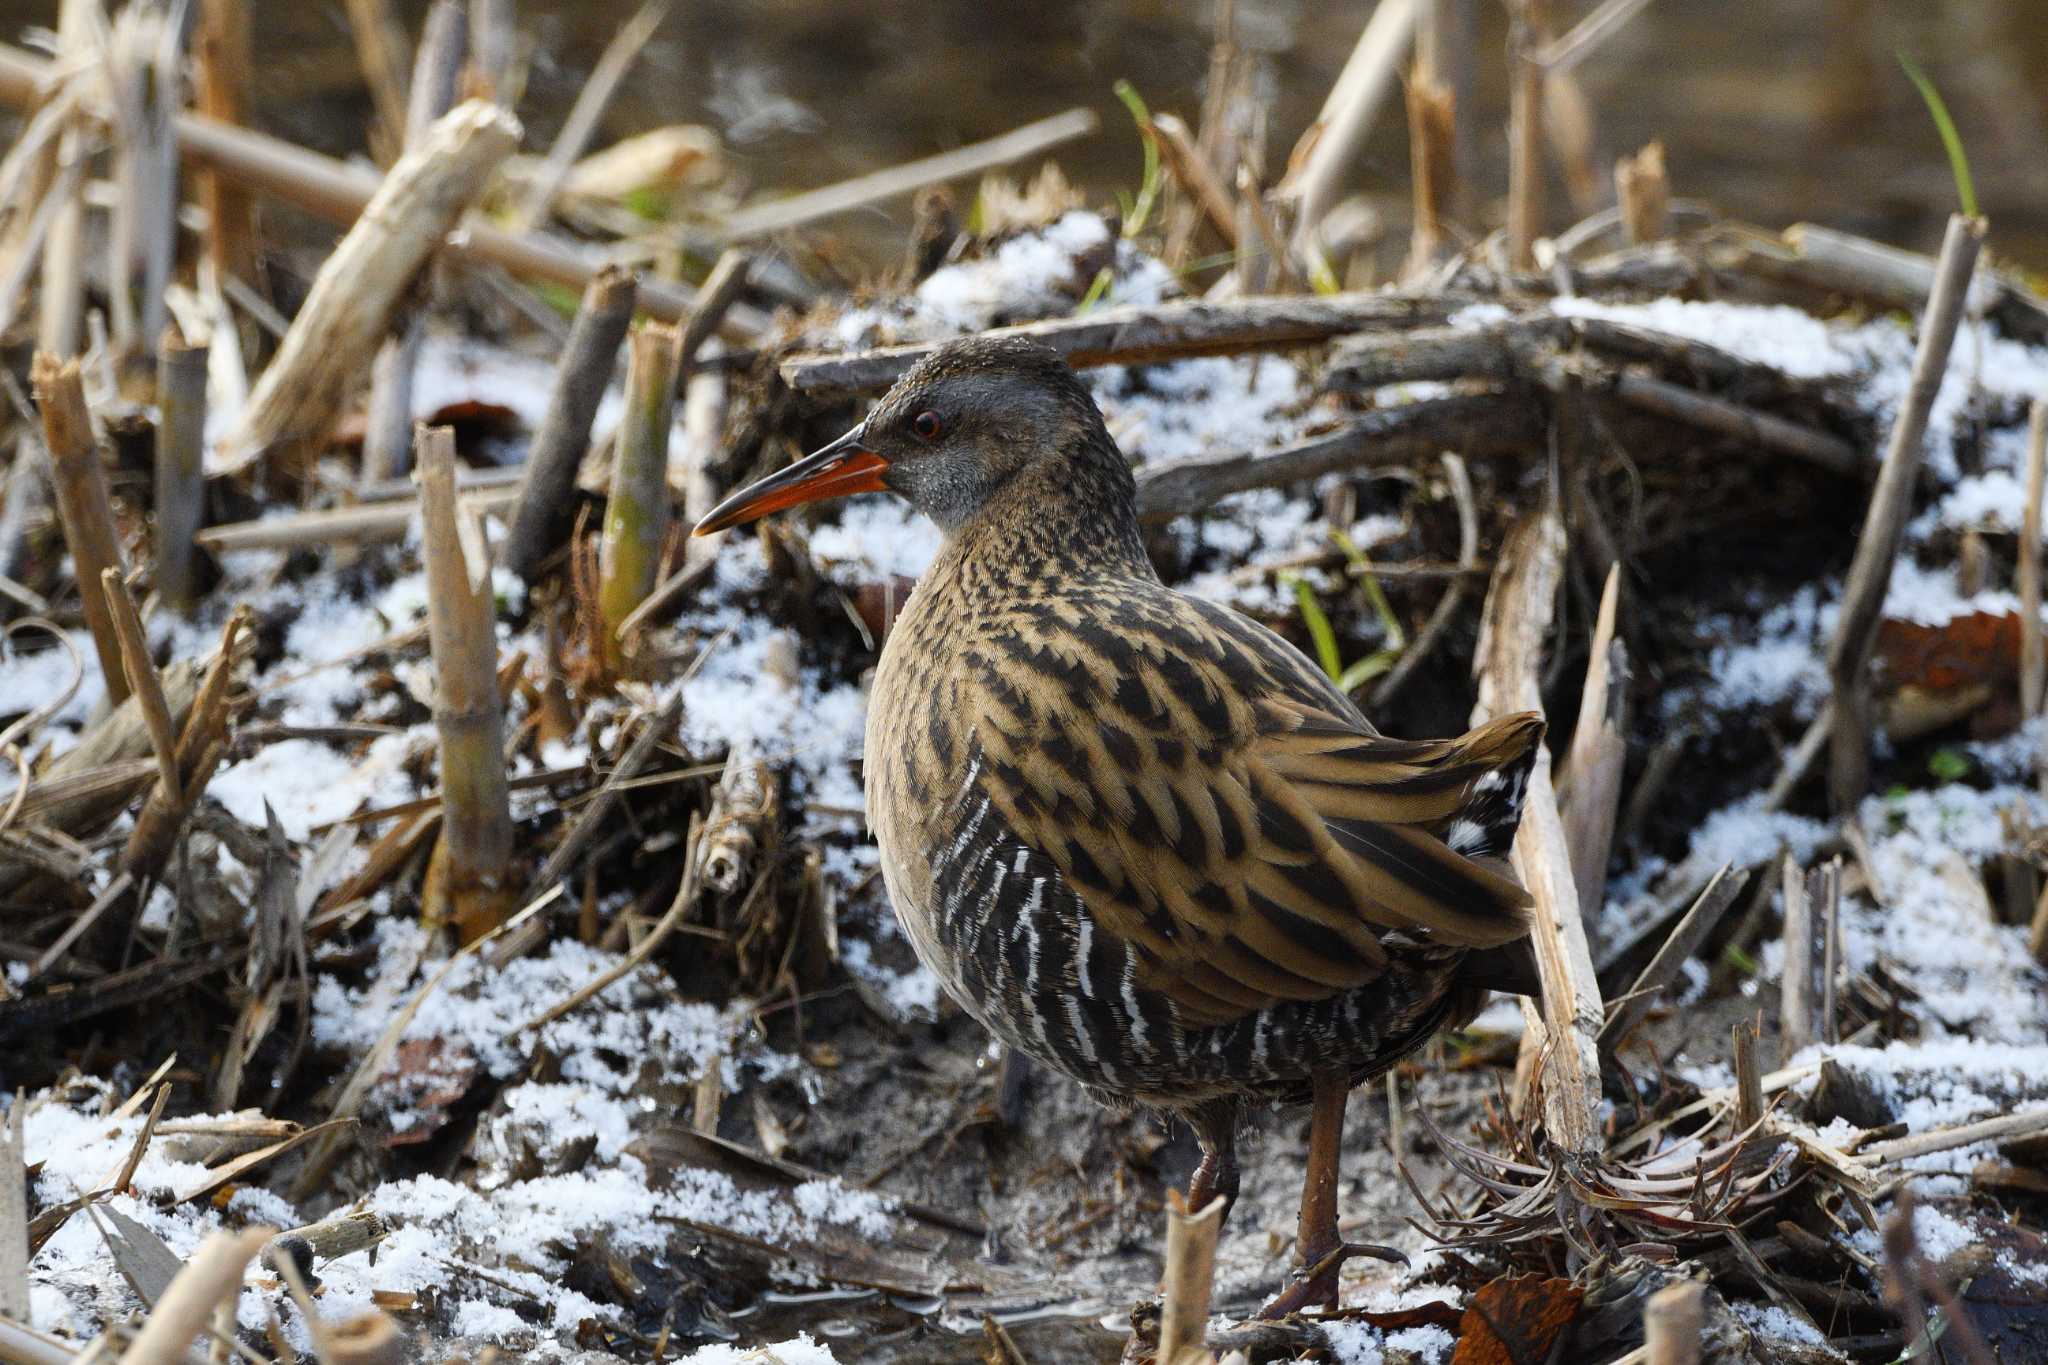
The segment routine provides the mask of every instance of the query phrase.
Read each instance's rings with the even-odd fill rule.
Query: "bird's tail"
[[[1540,712],[1523,712],[1496,718],[1451,742],[1459,764],[1479,770],[1459,810],[1436,832],[1453,851],[1475,860],[1504,858],[1511,847],[1520,821],[1529,777],[1545,727]]]

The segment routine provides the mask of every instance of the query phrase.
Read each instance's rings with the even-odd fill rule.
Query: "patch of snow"
[[[702,1347],[679,1361],[679,1365],[837,1365],[837,1357],[824,1345],[817,1342],[806,1333],[800,1333],[796,1337],[783,1342],[755,1347],[743,1347],[719,1343]]]

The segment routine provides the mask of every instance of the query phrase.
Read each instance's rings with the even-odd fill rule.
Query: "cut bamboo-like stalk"
[[[647,324],[631,336],[626,408],[617,438],[600,555],[599,606],[603,632],[602,649],[608,668],[616,673],[624,663],[625,645],[618,628],[658,583],[661,554],[670,521],[666,473],[675,394],[679,333],[665,324]]]
[[[174,610],[188,614],[198,605],[199,579],[195,536],[202,527],[204,512],[203,460],[209,354],[208,346],[187,344],[175,330],[166,330],[160,342],[158,370],[158,416],[155,433],[154,507],[155,582],[162,600]]]
[[[429,632],[436,677],[434,716],[440,743],[443,820],[429,875],[438,903],[422,905],[430,920],[447,918],[466,944],[498,927],[511,907],[505,886],[514,840],[503,754],[502,705],[496,675],[495,609],[488,559],[480,524],[463,513],[456,495],[454,434],[451,428],[420,427],[416,455],[420,471],[429,603]]]
[[[1167,1232],[1158,1360],[1161,1365],[1177,1365],[1206,1357],[1205,1343],[1212,1296],[1216,1248],[1226,1202],[1220,1195],[1201,1210],[1188,1211],[1179,1190],[1168,1191]]]
[[[1700,1365],[1704,1324],[1704,1287],[1700,1282],[1687,1280],[1668,1285],[1651,1295],[1644,1307],[1645,1365]]]
[[[229,124],[246,124],[249,110],[248,82],[251,60],[249,0],[201,0],[198,26],[194,36],[196,107],[203,114]],[[208,254],[219,276],[239,278],[254,285],[258,282],[253,204],[245,191],[217,171],[209,169],[197,174],[199,197],[208,214]]]
[[[1789,853],[1782,858],[1783,934],[1784,955],[1781,979],[1781,1064],[1813,1042],[1813,989],[1815,929],[1812,901],[1807,892],[1806,877]]]
[[[1572,1157],[1594,1156],[1600,1148],[1598,1109],[1601,1096],[1597,1044],[1604,1012],[1582,921],[1565,832],[1552,787],[1548,748],[1539,744],[1526,789],[1522,819],[1512,851],[1513,866],[1533,900],[1531,937],[1542,987],[1541,1006],[1525,1001],[1525,1046],[1549,1045],[1541,1070],[1546,1131],[1554,1146]],[[1518,711],[1542,711],[1540,683],[1542,651],[1563,569],[1566,533],[1554,508],[1548,507],[1513,527],[1502,550],[1483,615],[1476,665],[1480,687],[1473,723]]]
[[[601,272],[586,288],[556,371],[548,408],[530,446],[525,475],[503,551],[507,567],[529,582],[570,533],[574,518],[574,488],[577,471],[587,451],[592,421],[616,367],[618,352],[634,312],[637,288],[633,274],[616,265]]]
[[[1670,189],[1665,163],[1665,151],[1661,141],[1652,141],[1634,155],[1622,157],[1616,164],[1615,181],[1625,238],[1631,245],[1660,240],[1665,234],[1668,222]]]
[[[1737,1108],[1736,1123],[1737,1131],[1746,1131],[1758,1123],[1763,1115],[1763,1096],[1760,1071],[1756,1053],[1759,1031],[1754,1020],[1744,1020],[1733,1024],[1731,1036],[1733,1067],[1736,1077]]]
[[[1534,245],[1542,228],[1544,196],[1542,152],[1544,71],[1534,60],[1534,49],[1540,39],[1542,0],[1514,0],[1509,39],[1510,87],[1509,184],[1507,247],[1510,268],[1526,271],[1535,269]]]
[[[508,112],[472,101],[437,122],[418,150],[401,159],[321,270],[269,368],[264,372],[238,424],[212,454],[208,472],[231,473],[275,450],[324,440],[347,390],[424,263],[518,144],[519,128]]]
[[[1920,333],[1907,395],[1894,424],[1845,587],[1841,612],[1827,661],[1832,684],[1829,789],[1836,811],[1852,811],[1866,790],[1874,715],[1869,668],[1884,601],[1923,458],[1928,417],[1943,378],[1986,228],[1984,219],[1953,215],[1949,221],[1934,288],[1920,322]]]
[[[1582,918],[1589,926],[1604,904],[1607,865],[1612,847],[1627,747],[1624,737],[1628,674],[1626,649],[1615,637],[1619,589],[1619,564],[1611,566],[1598,611],[1580,709],[1565,767],[1561,800]]]
[[[1235,206],[1230,195],[1197,144],[1194,135],[1183,120],[1171,113],[1161,113],[1151,117],[1151,130],[1163,154],[1164,163],[1231,250],[1240,246]]]
[[[2018,548],[2018,591],[2020,599],[2021,648],[2020,659],[2020,706],[2023,719],[2030,720],[2041,713],[2044,706],[2044,686],[2048,686],[2048,657],[2044,657],[2044,641],[2040,614],[2043,593],[2041,544],[2043,528],[2044,477],[2048,477],[2048,397],[2038,398],[2031,405],[2025,478],[2025,499]],[[2048,792],[2048,763],[2043,764],[2042,778],[2044,792]]]
[[[367,480],[390,478],[410,468],[413,382],[425,325],[415,313],[398,334],[384,338],[373,363],[362,459],[363,477]],[[423,142],[435,122],[453,106],[466,53],[467,20],[457,0],[437,0],[425,21],[410,88],[403,134],[405,150],[413,150]],[[431,291],[434,272],[430,268],[427,277]]]
[[[41,413],[61,525],[80,589],[82,611],[95,642],[110,705],[117,706],[129,696],[118,637],[103,594],[96,590],[103,572],[123,567],[105,479],[83,389],[78,360],[61,361],[40,350],[32,362],[32,384]]]

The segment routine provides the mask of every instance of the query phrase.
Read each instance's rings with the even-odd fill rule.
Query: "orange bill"
[[[857,493],[883,491],[882,473],[889,467],[887,461],[861,444],[862,430],[857,427],[832,443],[784,469],[732,494],[703,518],[692,534],[706,535],[754,520],[770,513],[809,502]]]

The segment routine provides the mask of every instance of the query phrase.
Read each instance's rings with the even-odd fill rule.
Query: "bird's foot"
[[[1405,1254],[1393,1248],[1372,1244],[1346,1242],[1338,1245],[1312,1262],[1298,1267],[1291,1273],[1287,1285],[1259,1311],[1258,1319],[1272,1321],[1312,1307],[1332,1311],[1339,1306],[1339,1268],[1349,1259],[1367,1257],[1404,1265],[1408,1262]]]

